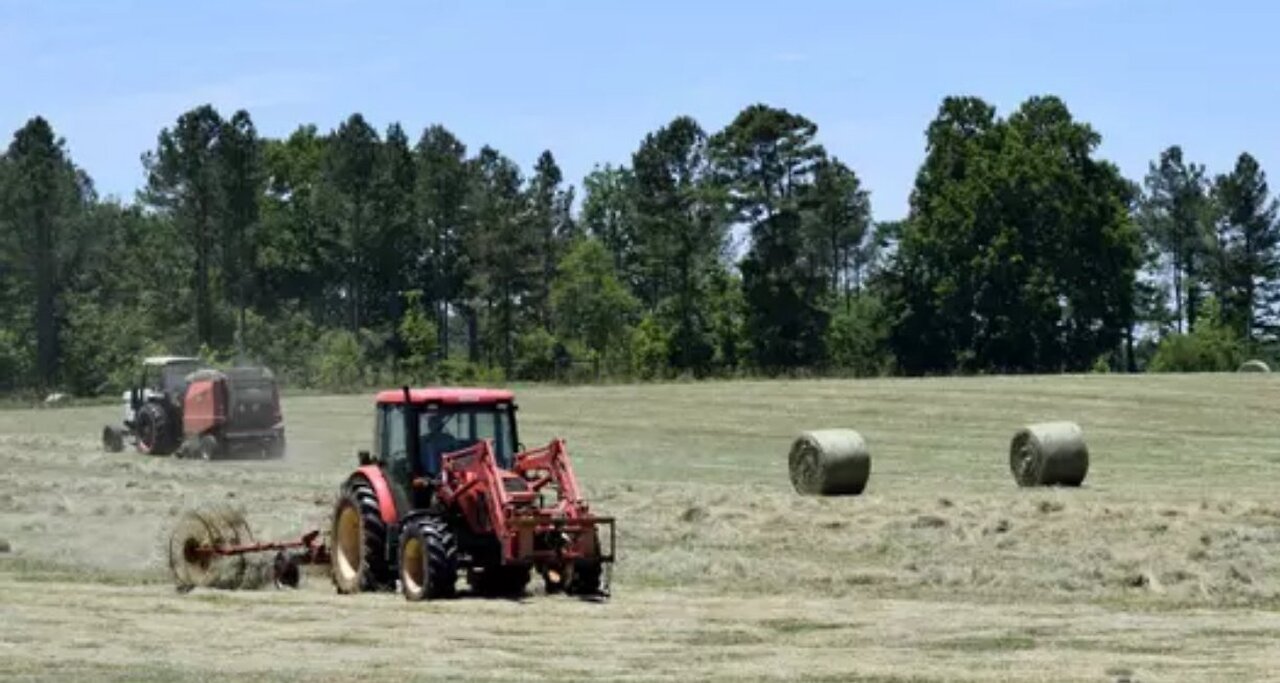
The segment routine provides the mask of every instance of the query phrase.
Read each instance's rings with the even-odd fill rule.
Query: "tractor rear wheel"
[[[392,573],[386,558],[387,528],[382,519],[376,495],[367,481],[357,478],[343,486],[334,510],[331,532],[332,545],[332,582],[339,593],[346,594],[389,589]]]
[[[454,597],[458,566],[456,540],[452,532],[442,520],[434,517],[426,517],[412,521],[405,526],[400,537],[399,571],[402,595],[410,602]]]
[[[170,455],[177,445],[172,422],[169,413],[164,406],[156,402],[145,403],[138,409],[135,419],[137,448],[141,453],[154,455]]]

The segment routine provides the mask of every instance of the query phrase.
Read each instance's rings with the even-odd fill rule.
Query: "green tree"
[[[0,246],[3,250],[0,272],[15,271],[26,277],[20,298],[32,303],[31,318],[35,329],[37,382],[41,388],[53,387],[58,378],[60,361],[60,334],[64,319],[63,300],[65,285],[74,265],[71,257],[82,237],[83,218],[87,205],[95,199],[89,179],[75,167],[67,155],[64,142],[45,119],[36,116],[16,132],[4,155],[0,157]]]
[[[1205,302],[1204,315],[1199,325],[1189,333],[1176,333],[1168,335],[1161,340],[1150,363],[1149,369],[1154,372],[1226,372],[1235,370],[1244,359],[1245,345],[1235,329],[1221,318],[1221,310],[1215,299],[1210,298]]]
[[[727,201],[722,189],[714,183],[707,146],[708,139],[696,120],[681,116],[663,128],[646,136],[633,156],[637,271],[637,294],[646,307],[668,323],[670,362],[677,369],[701,374],[708,371],[715,356],[708,310],[710,278],[720,269],[728,231]]]
[[[763,105],[753,105],[742,111],[733,122],[711,140],[710,145],[720,179],[727,187],[738,221],[750,227],[752,245],[742,264],[743,288],[748,309],[747,325],[756,363],[767,371],[818,364],[823,358],[823,340],[829,316],[821,303],[826,289],[817,257],[805,235],[802,213],[805,202],[811,198],[815,173],[826,153],[814,140],[818,126],[800,115]]]
[[[470,184],[465,145],[443,126],[435,125],[425,130],[415,149],[417,169],[416,199],[421,245],[418,251],[418,273],[416,279],[436,313],[436,327],[440,338],[438,344],[442,357],[449,358],[449,311],[452,304],[468,299],[466,274],[470,265],[465,247],[470,221],[468,202]],[[474,312],[466,317],[474,319]]]
[[[467,243],[468,261],[473,264],[470,286],[484,303],[487,347],[491,366],[495,356],[508,376],[514,372],[515,343],[520,327],[520,303],[527,297],[531,281],[540,265],[528,257],[535,250],[534,239],[521,220],[522,197],[520,172],[515,163],[492,148],[485,145],[473,161],[472,186],[469,200],[475,222]],[[474,361],[477,355],[474,342],[477,338],[473,319],[470,326]]]
[[[362,287],[365,273],[367,253],[366,242],[370,237],[370,211],[374,174],[378,161],[380,142],[376,132],[359,113],[351,115],[330,137],[324,161],[325,191],[330,202],[326,207],[325,214],[331,225],[332,257],[340,266],[342,288],[341,295],[346,304],[349,329],[355,334],[362,326],[362,300],[365,294]]]
[[[892,368],[893,362],[888,343],[889,339],[890,320],[882,301],[874,294],[864,294],[854,297],[836,310],[827,331],[826,345],[830,365],[835,368],[849,371],[858,376],[877,376],[885,374]]]
[[[612,255],[615,270],[627,285],[636,286],[636,270],[638,266],[634,174],[626,167],[606,164],[602,167],[598,166],[582,181],[585,190],[580,220],[586,232],[602,242]]]
[[[254,248],[258,228],[262,195],[265,189],[265,174],[262,158],[262,144],[249,114],[240,109],[223,126],[215,144],[215,150],[220,168],[218,173],[221,195],[226,205],[221,213],[222,268],[227,300],[234,300],[239,311],[236,339],[238,344],[242,344],[247,310],[250,305],[250,292],[256,276],[255,266],[256,256]]]
[[[297,302],[308,312],[311,319],[320,322],[327,319],[327,298],[332,289],[330,282],[338,273],[330,266],[326,224],[320,197],[324,194],[322,172],[327,141],[313,125],[300,127],[283,140],[269,139],[265,141],[263,153],[267,187],[261,203],[261,228],[255,237],[256,267],[258,274],[258,308],[273,312],[288,302]]]
[[[1144,193],[1141,206],[1141,221],[1151,243],[1157,246],[1161,259],[1169,273],[1177,327],[1179,331],[1194,328],[1206,278],[1212,238],[1209,225],[1208,180],[1203,166],[1184,161],[1183,150],[1175,145],[1162,152],[1158,162],[1152,162],[1144,182]]]
[[[1232,173],[1218,176],[1214,185],[1214,196],[1218,215],[1217,230],[1220,255],[1217,292],[1222,309],[1223,322],[1238,331],[1241,337],[1250,340],[1273,333],[1276,325],[1274,310],[1280,299],[1280,225],[1277,221],[1277,201],[1270,197],[1266,176],[1255,158],[1245,152],[1239,156]]]
[[[812,209],[807,215],[809,227],[809,239],[815,251],[814,266],[820,269],[833,293],[842,294],[846,307],[850,305],[853,294],[862,288],[866,265],[862,247],[867,240],[871,221],[869,195],[854,172],[837,159],[821,161],[816,168],[811,203]]]
[[[974,98],[946,98],[928,132],[928,155],[917,177],[909,219],[903,227],[886,280],[888,308],[894,322],[890,340],[899,365],[911,374],[946,371],[1054,371],[1088,369],[1099,355],[1115,351],[1134,318],[1134,282],[1140,256],[1138,234],[1128,216],[1133,191],[1112,164],[1091,158],[1101,138],[1087,125],[1076,122],[1060,99],[1048,97],[1028,99],[1007,121],[996,120],[993,108]]]
[[[608,365],[613,351],[621,347],[629,335],[629,327],[639,307],[639,303],[619,280],[613,266],[612,258],[603,244],[594,238],[586,238],[578,241],[562,261],[551,291],[552,306],[555,313],[557,334],[563,339],[581,342]]]
[[[371,190],[370,222],[367,237],[360,246],[366,255],[361,259],[365,269],[364,279],[366,296],[364,305],[370,324],[393,323],[406,300],[401,292],[415,289],[412,279],[418,246],[415,233],[416,220],[414,195],[417,167],[408,139],[400,125],[394,122],[389,127],[376,157]],[[420,297],[411,305],[423,306]]]
[[[569,212],[573,199],[573,188],[565,189],[560,186],[563,180],[562,173],[550,151],[544,151],[539,157],[534,167],[534,173],[529,182],[524,218],[532,238],[533,256],[539,267],[538,275],[531,283],[528,305],[535,312],[537,323],[549,330],[553,324],[550,302],[550,288],[556,272],[556,265],[575,235],[575,228]]]
[[[430,318],[424,314],[424,307],[422,303],[422,292],[414,289],[405,293],[405,312],[398,325],[398,334],[404,345],[405,349],[403,368],[407,376],[421,382],[425,381],[431,367],[436,359],[438,335]]]
[[[166,128],[160,132],[156,149],[143,155],[143,163],[147,173],[147,185],[141,196],[142,200],[155,210],[173,219],[188,242],[195,261],[193,270],[195,334],[195,345],[216,345],[219,341],[215,327],[216,313],[212,285],[219,245],[219,225],[223,215],[224,203],[217,146],[225,124],[218,112],[211,105],[203,105],[181,115],[172,129]]]

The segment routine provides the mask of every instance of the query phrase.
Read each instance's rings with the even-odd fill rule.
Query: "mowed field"
[[[227,503],[244,509],[259,538],[289,537],[325,524],[336,487],[370,441],[372,406],[368,396],[300,397],[285,401],[291,451],[283,461],[193,462],[100,452],[98,434],[119,407],[0,411],[0,537],[12,547],[0,556],[0,678],[22,680],[305,680],[309,681],[456,680],[1207,681],[1280,679],[1280,386],[1271,374],[762,382],[518,389],[523,441],[530,445],[563,435],[597,512],[618,516],[620,556],[611,602],[593,603],[533,592],[520,601],[469,599],[410,605],[396,593],[335,596],[324,573],[311,573],[300,590],[175,591],[165,574],[162,543],[178,514],[190,507]],[[873,454],[872,478],[864,496],[821,499],[794,495],[786,474],[786,452],[799,429],[851,427],[865,434]],[[1008,442],[1020,424],[1069,419],[1082,424],[1093,458],[1083,489],[1019,490],[1008,473]]]

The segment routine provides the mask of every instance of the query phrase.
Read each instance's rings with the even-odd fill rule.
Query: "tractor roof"
[[[490,404],[513,401],[514,395],[510,390],[485,388],[430,388],[410,388],[410,399],[412,403],[473,404]],[[402,388],[378,392],[376,399],[378,404],[404,404],[405,397]]]

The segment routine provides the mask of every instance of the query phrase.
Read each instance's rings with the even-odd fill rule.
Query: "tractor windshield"
[[[442,455],[472,446],[482,440],[490,440],[498,466],[505,469],[511,467],[515,449],[513,422],[510,408],[504,405],[445,406],[425,409],[420,413],[419,436],[424,468],[430,474],[438,474]]]

